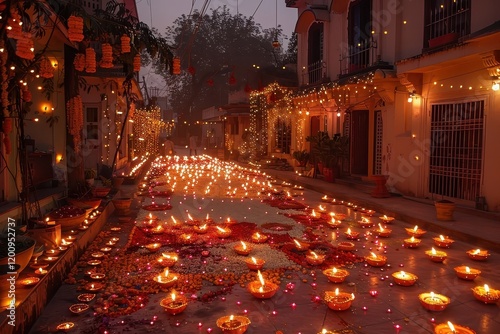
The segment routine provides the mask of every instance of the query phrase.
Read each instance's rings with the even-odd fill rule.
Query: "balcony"
[[[468,35],[470,32],[470,0],[458,0],[439,7],[429,9],[427,14],[428,20],[425,26],[426,43],[425,47],[431,49],[439,48],[446,45],[452,44],[457,42],[459,38]]]
[[[320,83],[326,80],[327,67],[324,61],[320,60],[312,63],[307,66],[307,67],[303,69],[302,78],[302,85],[312,85]]]
[[[341,57],[340,62],[340,77],[343,77],[363,71],[371,67],[380,61],[376,56],[377,43],[371,38],[364,41],[360,42],[356,45],[350,45],[345,55]]]

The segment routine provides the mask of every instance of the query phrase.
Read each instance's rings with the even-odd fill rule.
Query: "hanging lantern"
[[[134,72],[139,72],[141,67],[141,58],[140,54],[138,54],[134,56],[133,63],[133,68]]]
[[[99,64],[101,68],[112,68],[113,66],[113,55],[112,46],[108,43],[103,43],[101,48],[102,50],[102,56],[100,64]]]
[[[83,71],[85,68],[85,55],[81,53],[79,53],[75,55],[75,56],[73,64],[76,71]]]
[[[279,48],[281,45],[279,41],[278,40],[274,40],[272,43],[272,46],[275,48]]]
[[[83,18],[78,16],[71,15],[68,19],[67,21],[68,25],[68,39],[73,42],[80,42],[84,39],[83,30],[84,27]]]
[[[87,73],[95,73],[96,71],[96,54],[94,49],[90,47],[86,49],[85,56],[85,68]]]
[[[123,34],[120,39],[121,41],[121,54],[130,53],[131,49],[130,43],[131,39],[125,34]]]
[[[181,73],[181,69],[180,58],[178,57],[174,57],[173,60],[172,70],[172,74],[177,75],[179,75]]]
[[[53,68],[51,61],[47,58],[45,57],[41,59],[40,64],[39,75],[44,78],[52,78],[54,75],[54,66]]]
[[[16,51],[15,53],[18,57],[29,60],[33,60],[34,58],[34,48],[33,41],[31,37],[31,33],[27,32],[22,32],[21,37],[17,40],[16,47]]]

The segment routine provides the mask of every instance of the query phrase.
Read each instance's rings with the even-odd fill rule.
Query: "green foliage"
[[[327,167],[333,168],[339,166],[342,161],[349,158],[349,138],[346,136],[342,136],[339,134],[335,134],[331,139],[327,132],[320,131],[315,135],[306,137],[306,141],[311,142],[311,152],[317,162],[321,162]]]
[[[310,153],[305,150],[297,150],[292,153],[293,158],[297,160],[298,162],[302,164],[306,164],[308,162],[310,155]]]
[[[89,168],[84,170],[84,178],[87,179],[94,179],[97,175],[97,171],[94,169]]]

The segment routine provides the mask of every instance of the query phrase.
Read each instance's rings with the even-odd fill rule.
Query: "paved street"
[[[463,211],[457,212],[454,222],[436,222],[434,207],[402,198],[376,199],[351,187],[329,184],[320,180],[297,177],[291,172],[265,171],[274,177],[269,179],[247,170],[231,169],[224,171],[225,164],[186,163],[183,167],[169,170],[169,177],[157,176],[155,190],[158,194],[174,187],[172,198],[142,196],[137,193],[137,185],[123,185],[114,198],[133,197],[131,212],[126,216],[115,213],[73,270],[74,278],[63,284],[29,333],[53,333],[57,324],[67,321],[75,323],[72,333],[221,333],[216,324],[218,318],[231,315],[246,316],[251,322],[246,333],[315,334],[325,329],[334,333],[434,333],[434,326],[449,321],[456,325],[469,327],[477,333],[493,334],[500,333],[500,318],[497,303],[485,304],[475,299],[472,288],[486,284],[492,289],[500,288],[499,248],[489,249],[490,256],[484,261],[474,261],[465,252],[496,243],[495,217],[479,217]],[[175,285],[176,291],[184,291],[189,304],[183,313],[168,315],[159,304],[171,292],[150,279],[163,272],[155,263],[162,252],[179,254],[179,261],[168,270],[180,274],[180,282]],[[269,299],[256,299],[247,289],[248,283],[258,279],[256,273],[247,269],[244,259],[252,256],[267,260],[262,271],[267,280],[279,282],[279,290]],[[90,282],[103,283],[105,287],[89,305],[94,309],[73,316],[68,309]],[[87,263],[114,236],[120,240],[95,271],[107,274],[103,281],[92,281],[84,273],[92,268]],[[350,309],[343,311],[331,310],[324,301],[325,292],[337,289],[355,296]],[[426,292],[444,295],[452,301],[443,311],[429,311],[420,304],[419,295]],[[296,249],[293,239],[309,243],[312,251],[327,256],[323,265],[310,265],[305,260],[307,253]],[[404,239],[410,238],[405,228],[413,229],[416,221],[425,232],[417,249],[403,247]],[[321,271],[334,265],[350,273],[343,283],[331,283]],[[139,234],[147,227],[150,212],[158,216],[166,230],[164,234]],[[396,285],[391,274],[401,270],[419,277],[413,286]],[[472,281],[458,278],[454,267],[467,266],[481,271],[481,275]],[[456,241],[448,248],[439,248],[432,240],[443,233]],[[444,262],[432,262],[426,254],[433,247],[448,254]],[[238,255],[232,248],[244,239],[253,249],[249,256]],[[364,260],[372,254],[387,258],[386,264],[380,267],[371,266]],[[250,237],[256,230],[271,237],[265,244],[252,243]],[[192,233],[195,219],[200,224],[207,221],[210,231],[206,234]],[[217,237],[216,225],[232,229],[232,235],[225,238]],[[379,223],[392,231],[389,237],[376,237]],[[171,210],[149,211],[143,208],[170,203]],[[343,219],[338,227],[329,226],[331,212]],[[345,233],[348,228],[360,234],[355,240],[347,240]],[[355,248],[352,252],[339,250],[337,246],[352,242]],[[156,252],[151,252],[143,246],[159,242],[162,247]],[[380,218],[384,214],[397,218],[387,225]],[[362,227],[363,216],[372,222],[374,227]],[[181,238],[190,233],[196,239],[192,244]],[[346,203],[334,205],[331,200],[337,196]],[[349,199],[364,206],[345,205]],[[176,227],[171,217],[175,217],[182,227]],[[378,210],[369,217],[368,209]],[[326,193],[329,202],[321,200]],[[201,170],[188,169],[197,165]],[[307,205],[301,210],[299,204]]]

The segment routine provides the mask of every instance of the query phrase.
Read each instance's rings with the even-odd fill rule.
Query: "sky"
[[[164,33],[166,27],[172,25],[175,20],[183,14],[189,14],[194,3],[194,9],[200,10],[206,1],[210,2],[207,13],[210,13],[214,9],[225,6],[235,15],[239,13],[247,17],[253,16],[254,20],[264,28],[274,28],[277,24],[281,26],[284,34],[289,37],[293,32],[297,18],[297,10],[294,8],[287,8],[285,4],[285,0],[136,0],[138,10],[139,20],[151,27],[157,28],[160,33]],[[141,71],[140,75],[145,77],[148,87],[156,87],[160,89],[160,92],[164,92],[165,84],[163,80],[153,73],[151,69],[145,69]],[[282,44],[287,45],[287,41],[285,39]]]

